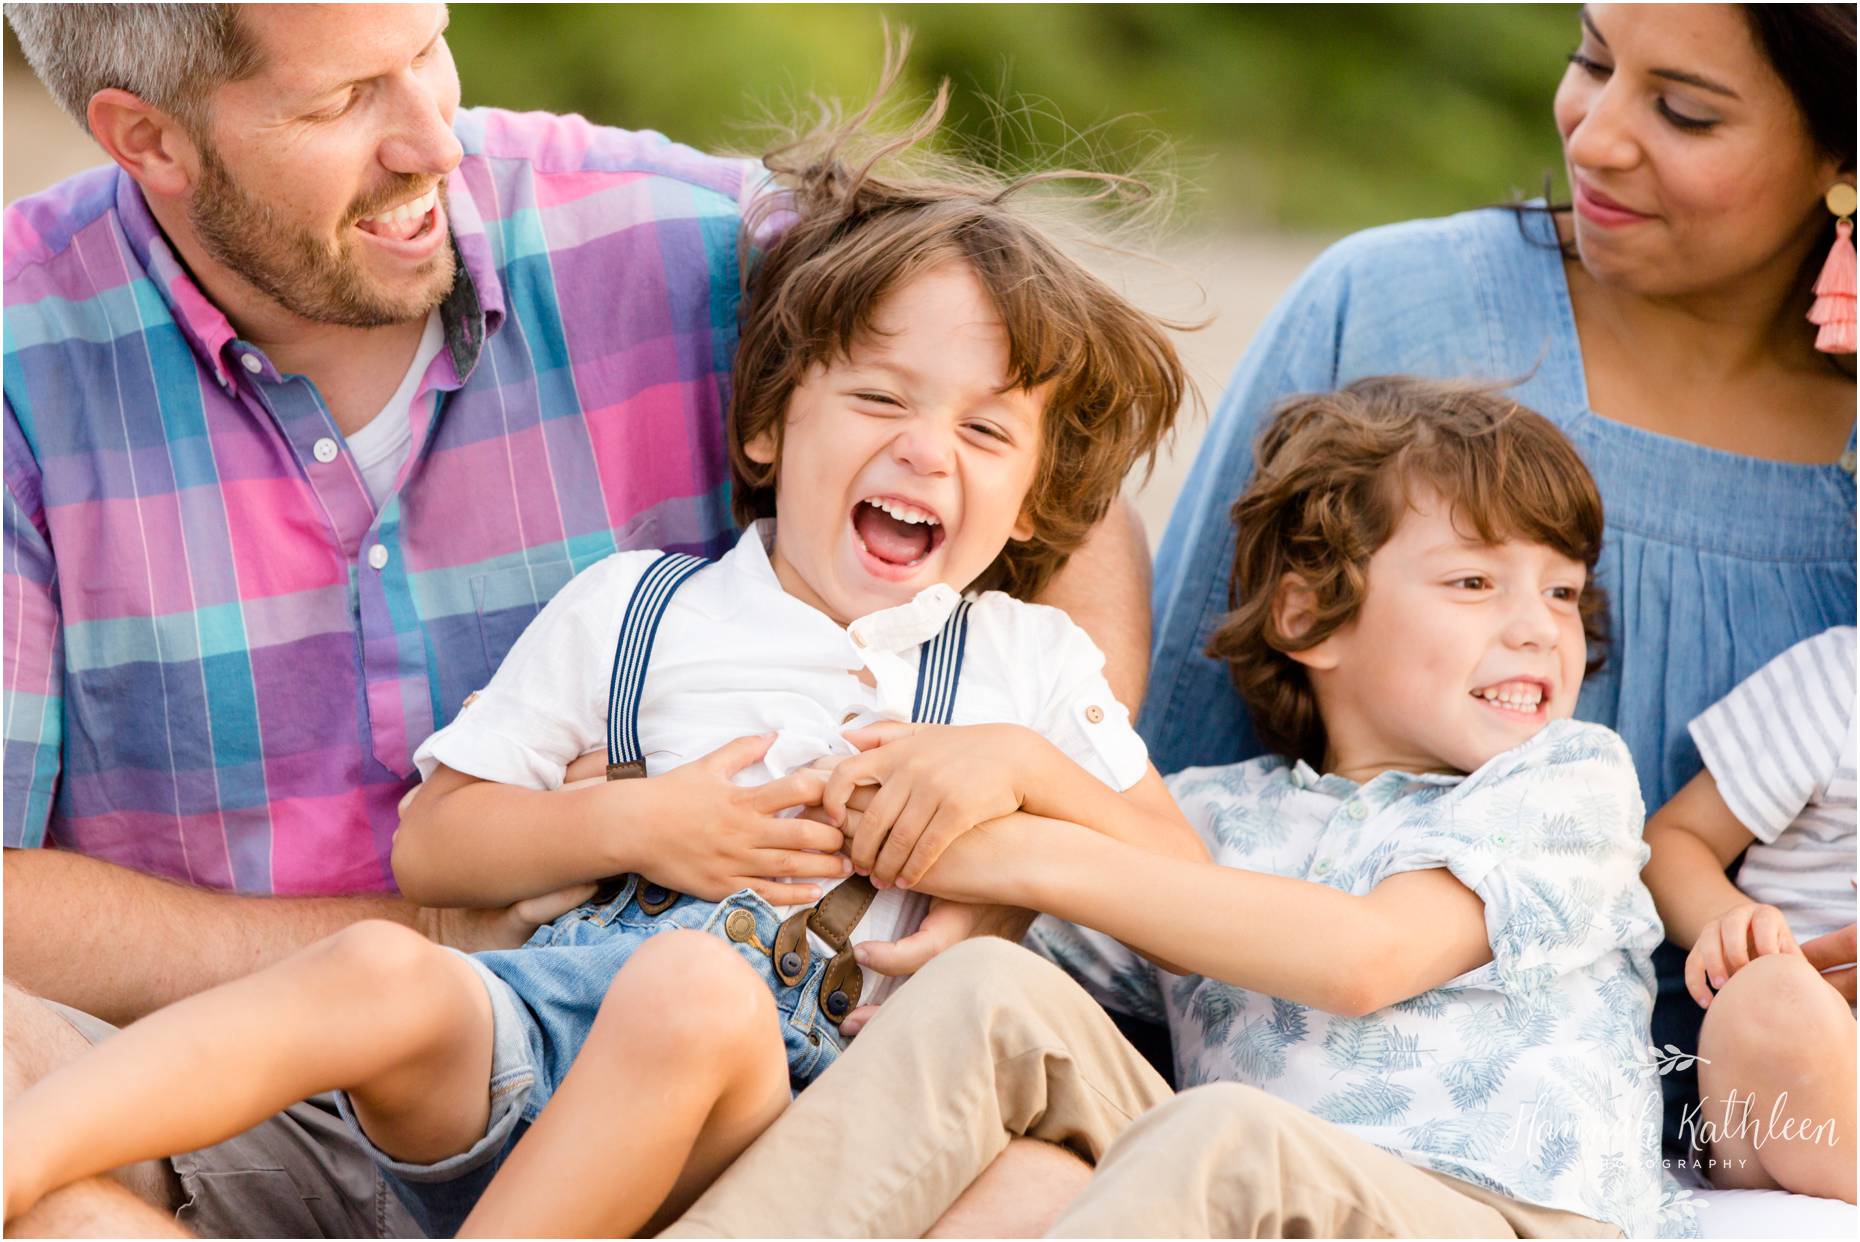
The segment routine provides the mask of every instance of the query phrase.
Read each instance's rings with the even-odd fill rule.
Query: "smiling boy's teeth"
[[[874,498],[864,502],[902,522],[914,524],[940,525],[939,521],[935,515],[905,503],[884,498]]]

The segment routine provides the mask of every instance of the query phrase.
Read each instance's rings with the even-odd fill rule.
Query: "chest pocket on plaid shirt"
[[[502,662],[517,638],[541,609],[573,576],[572,566],[566,561],[553,561],[527,566],[519,566],[474,577],[471,586],[485,661],[484,673],[475,685],[481,687]]]

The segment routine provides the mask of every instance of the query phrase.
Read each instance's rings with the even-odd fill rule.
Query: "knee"
[[[916,1007],[931,1006],[934,1012],[972,1011],[975,1006],[992,1004],[999,998],[1017,1005],[1043,1003],[1049,995],[1069,991],[1084,995],[1064,972],[1044,958],[1014,942],[990,935],[965,940],[940,953],[916,973],[892,1005],[913,994]]]
[[[744,1047],[779,1039],[778,1020],[769,986],[728,944],[703,933],[679,930],[656,934],[637,950],[612,981],[597,1015],[589,1042],[619,1038],[632,1053],[656,1050],[662,1055],[688,1061],[726,1057]]]
[[[1753,960],[1730,978],[1707,1009],[1701,1028],[1698,1051],[1707,1061],[1735,1063],[1746,1068],[1761,1066],[1786,1075],[1813,1068],[1826,1060],[1826,1049],[1849,1032],[1853,1019],[1845,1001],[1800,954],[1770,954]]]
[[[1188,1089],[1155,1106],[1137,1120],[1119,1137],[1116,1146],[1127,1153],[1133,1145],[1169,1162],[1188,1153],[1209,1153],[1208,1169],[1235,1167],[1225,1156],[1260,1171],[1295,1169],[1306,1161],[1298,1152],[1299,1135],[1321,1124],[1295,1106],[1248,1085],[1230,1082],[1215,1082]]]
[[[60,1066],[84,1053],[90,1046],[81,1034],[38,997],[24,991],[9,982],[4,983],[4,1098],[8,1101]]]
[[[417,996],[440,982],[450,982],[448,973],[436,967],[450,953],[410,928],[383,920],[363,920],[334,933],[310,950],[311,959],[320,969],[315,973],[328,978],[331,987],[345,994],[363,993],[400,999]]]

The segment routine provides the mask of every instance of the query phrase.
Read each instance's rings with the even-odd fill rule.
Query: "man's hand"
[[[827,778],[823,772],[805,768],[759,786],[738,786],[730,777],[763,757],[775,735],[738,738],[703,757],[644,782],[650,790],[649,811],[615,827],[635,838],[633,852],[645,860],[634,868],[664,886],[711,902],[747,887],[777,905],[812,902],[822,895],[818,884],[780,882],[776,879],[844,878],[851,869],[839,851],[844,841],[839,828],[802,818],[779,818],[778,811],[818,804]]]
[[[884,722],[844,734],[863,753],[840,761],[827,781],[820,803],[829,816],[847,829],[852,867],[882,889],[895,882],[906,889],[917,884],[952,842],[978,825],[1020,809],[1024,797],[1016,782],[1029,761],[1030,731],[1013,725],[946,726]],[[846,814],[849,797],[862,784],[878,787],[855,825]]]
[[[518,948],[526,942],[539,926],[552,921],[590,899],[597,890],[597,885],[588,883],[517,902],[505,907],[486,909],[421,907],[415,917],[415,928],[436,943],[469,953],[491,950]]]
[[[1723,988],[1728,979],[1755,957],[1779,953],[1801,953],[1780,910],[1767,904],[1744,902],[1725,911],[1703,929],[1686,960],[1684,974],[1687,990],[1702,1008],[1708,1008],[1715,992]]]
[[[866,941],[854,947],[854,957],[861,965],[886,976],[903,977],[915,973],[938,954],[965,939],[990,934],[1018,942],[1035,916],[1034,912],[1015,907],[969,904],[934,898],[918,930],[896,941]],[[863,1005],[854,1009],[841,1025],[841,1033],[850,1039],[877,1011],[877,1005]]]
[[[1847,969],[1824,973],[1823,977],[1851,1006],[1856,1000],[1856,972],[1853,964],[1856,960],[1856,924],[1850,923],[1846,927],[1815,938],[1801,945],[1801,953],[1817,971],[1826,972],[1831,968],[1845,965]]]

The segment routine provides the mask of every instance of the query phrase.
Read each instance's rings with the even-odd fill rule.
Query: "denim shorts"
[[[634,899],[642,881],[633,877],[539,929],[521,949],[467,955],[489,992],[494,1020],[490,1115],[485,1134],[466,1151],[433,1164],[415,1165],[396,1160],[361,1138],[428,1237],[453,1237],[514,1145],[553,1095],[585,1042],[611,981],[637,948],[653,935],[679,928],[713,934],[732,944],[771,989],[780,1021],[794,1091],[803,1088],[836,1059],[843,1045],[837,1027],[819,1011],[819,990],[829,959],[814,953],[800,982],[790,987],[777,978],[767,947],[773,944],[782,919],[765,900],[745,889],[718,903],[683,896],[655,915],[645,913]],[[346,1097],[337,1097],[344,1117],[361,1134]]]

